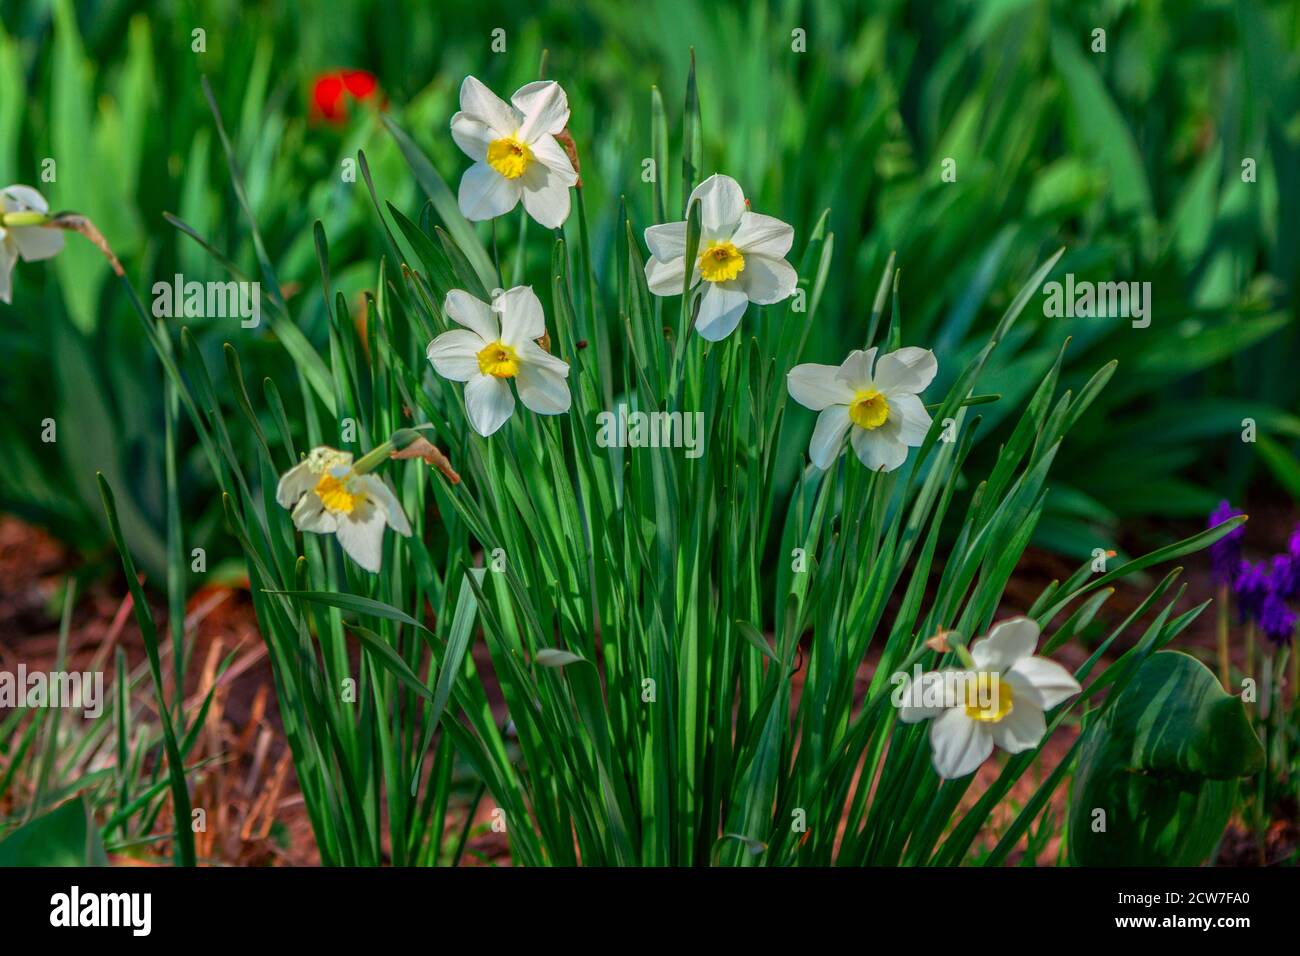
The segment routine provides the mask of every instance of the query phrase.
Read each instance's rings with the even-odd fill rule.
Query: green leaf
[[[1300,500],[1300,465],[1295,458],[1281,443],[1263,433],[1256,436],[1259,455],[1279,483],[1293,499]]]
[[[19,867],[96,867],[109,866],[99,832],[83,796],[64,803],[16,830],[0,843],[0,868]]]
[[[1087,731],[1072,791],[1068,846],[1076,864],[1104,866],[1195,866],[1205,861],[1217,843],[1232,810],[1237,778],[1258,772],[1265,757],[1240,698],[1225,693],[1212,673],[1197,660],[1179,651],[1156,652],[1142,664],[1103,717]]]
[[[455,196],[424,153],[390,117],[383,115],[382,119],[406,160],[421,188],[428,197],[456,244],[468,258],[484,287],[489,290],[496,286],[496,270],[489,255],[480,242],[472,226],[461,213]]]
[[[359,614],[382,618],[409,625],[427,632],[427,628],[417,620],[404,612],[386,603],[352,594],[327,591],[281,590],[266,589],[264,593],[289,596]]]
[[[398,653],[381,636],[366,628],[358,626],[353,626],[348,629],[359,639],[366,650],[370,652],[375,663],[391,673],[418,695],[431,702],[436,698],[434,694],[407,665]]]

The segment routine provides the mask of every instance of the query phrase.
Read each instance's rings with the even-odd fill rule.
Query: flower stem
[[[1294,640],[1289,650],[1290,655],[1289,664],[1289,675],[1287,685],[1287,711],[1293,710],[1297,697],[1297,685],[1300,681],[1300,648],[1295,645]]]
[[[413,428],[400,428],[393,432],[387,441],[377,446],[353,464],[352,471],[356,474],[364,474],[374,470],[395,452],[404,450],[413,442],[420,437],[420,431],[432,427],[427,424]]]
[[[1245,675],[1255,680],[1255,625],[1252,621],[1246,628],[1245,643],[1246,641],[1245,666]]]
[[[1229,647],[1229,586],[1225,582],[1219,586],[1216,628],[1218,655],[1218,662],[1221,682],[1225,692],[1231,693],[1231,681]]]

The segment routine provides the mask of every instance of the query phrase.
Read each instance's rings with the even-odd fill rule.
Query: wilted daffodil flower
[[[555,81],[536,81],[519,89],[508,105],[473,76],[467,76],[460,89],[460,110],[451,119],[451,132],[456,143],[475,163],[461,179],[458,197],[459,208],[466,218],[474,221],[490,219],[511,211],[522,200],[527,213],[545,228],[559,228],[571,212],[569,190],[579,179],[570,159],[556,138],[566,129],[570,114],[565,92]]]
[[[354,465],[352,454],[324,446],[316,447],[299,463],[282,476],[277,487],[277,503],[291,510],[295,527],[304,532],[336,535],[344,551],[360,566],[370,572],[379,572],[382,562],[384,529],[387,524],[402,536],[411,536],[411,528],[396,496],[383,479],[368,472],[387,458],[394,448],[391,442],[374,449]]]
[[[466,382],[465,399],[469,421],[476,432],[486,437],[498,430],[512,416],[515,400],[507,381],[514,378],[522,404],[538,414],[560,414],[568,411],[572,400],[566,380],[570,367],[536,342],[546,334],[542,304],[530,286],[518,286],[496,296],[490,305],[461,290],[449,291],[443,308],[449,318],[465,328],[442,333],[430,343],[427,354],[436,371],[448,380]]]
[[[957,650],[965,667],[926,672],[915,676],[895,675],[894,701],[905,724],[933,718],[929,733],[935,771],[945,779],[959,778],[974,772],[991,754],[995,746],[1013,754],[1036,748],[1046,733],[1045,712],[1080,692],[1081,687],[1065,668],[1049,659],[1033,656],[1041,630],[1033,619],[1019,617],[997,623],[987,636]]]
[[[12,273],[17,259],[29,262],[51,258],[63,249],[64,237],[60,230],[43,226],[48,220],[49,206],[39,192],[27,186],[14,185],[0,190],[0,300],[11,303]]]
[[[750,212],[738,182],[726,175],[714,174],[694,189],[687,204],[700,201],[700,239],[689,287],[705,282],[695,328],[708,341],[722,340],[735,329],[750,302],[761,305],[773,304],[791,296],[799,279],[793,267],[784,259],[793,244],[793,227],[773,217]],[[650,226],[644,234],[651,256],[644,267],[649,290],[659,296],[680,295],[685,285],[686,221]]]
[[[915,347],[906,347],[876,359],[877,348],[853,351],[839,367],[812,363],[797,365],[788,374],[788,393],[803,406],[820,412],[809,447],[810,460],[820,469],[829,469],[839,454],[845,432],[851,432],[850,442],[859,459],[872,471],[892,471],[905,463],[908,447],[921,446],[932,420],[917,394],[930,384],[938,369],[933,352]]]

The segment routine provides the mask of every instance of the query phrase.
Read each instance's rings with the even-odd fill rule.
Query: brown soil
[[[185,622],[193,641],[186,690],[186,713],[193,715],[215,679],[217,690],[200,739],[196,760],[215,758],[197,775],[194,802],[208,811],[208,830],[197,837],[199,857],[210,865],[319,865],[319,858],[279,719],[270,666],[246,589],[211,586],[191,595]],[[76,568],[76,557],[56,540],[16,519],[0,516],[0,668],[24,661],[29,668],[52,667],[57,652],[59,604],[67,574]],[[120,577],[94,581],[76,600],[69,640],[71,666],[86,665],[97,656],[107,660],[106,686],[112,686],[112,649],[121,646],[132,669],[145,662],[145,650],[131,612],[130,597]],[[984,839],[989,847],[1040,783],[1066,754],[1078,731],[1068,726],[1053,736],[1032,770],[1022,778],[995,813]],[[1031,550],[1007,589],[1004,612],[1024,611],[1050,580],[1066,578],[1075,568],[1055,555]],[[494,865],[509,863],[505,836],[490,831],[490,806],[484,800],[477,809],[465,863]],[[1300,840],[1294,804],[1280,806],[1266,839],[1262,858],[1272,863],[1294,853]],[[1258,841],[1239,821],[1225,835],[1218,862],[1227,865],[1258,865],[1262,860]],[[1214,620],[1211,608],[1190,627],[1177,644],[1214,667]],[[1188,591],[1179,608],[1185,608],[1213,594],[1204,555],[1186,558]],[[1105,624],[1115,625],[1142,600],[1145,591],[1136,585],[1122,585],[1098,617]],[[1274,549],[1284,544],[1288,514],[1251,522],[1251,537]],[[166,843],[114,859],[121,864],[146,865],[168,862]],[[978,773],[964,803],[972,804],[997,776],[1001,762],[989,761]],[[1074,642],[1059,651],[1061,662],[1074,668],[1086,658],[1088,650]],[[1040,864],[1057,862],[1060,837],[1052,837],[1036,856]],[[1065,788],[1057,788],[1049,809],[1059,823],[1065,816]],[[864,690],[875,662],[865,661],[858,685]],[[217,681],[217,664],[233,652],[234,662]],[[171,656],[164,648],[164,681],[170,688]],[[169,833],[170,823],[165,814],[156,822],[156,833]],[[154,606],[155,619],[165,628],[165,607]],[[1234,666],[1243,667],[1244,655],[1234,650]],[[1283,529],[1271,535],[1257,535],[1268,529]],[[0,775],[6,758],[0,754]]]

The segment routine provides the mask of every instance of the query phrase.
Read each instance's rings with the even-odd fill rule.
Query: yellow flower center
[[[982,672],[977,675],[974,688],[969,687],[965,712],[968,717],[979,722],[998,723],[1012,711],[1014,702],[1011,685],[997,675]]]
[[[873,388],[858,392],[849,407],[849,417],[854,424],[866,430],[872,430],[884,425],[889,416],[889,409],[886,399],[880,392]]]
[[[345,482],[327,473],[322,475],[314,489],[316,494],[320,499],[325,509],[331,513],[349,515],[353,512],[359,502],[360,495],[353,495],[347,488]]]
[[[702,251],[699,258],[699,265],[702,278],[707,281],[717,282],[735,279],[743,270],[745,266],[743,254],[730,242],[713,242]]]
[[[487,160],[490,166],[504,177],[513,180],[522,176],[534,158],[529,146],[515,137],[511,136],[498,139],[490,143],[487,150]]]
[[[516,376],[519,370],[519,358],[515,348],[498,341],[489,345],[477,353],[477,359],[480,370],[483,374],[501,378],[510,378]]]

